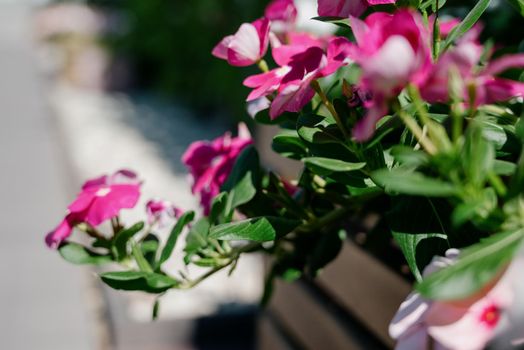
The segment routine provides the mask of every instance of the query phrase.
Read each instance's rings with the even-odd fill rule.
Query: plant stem
[[[347,140],[349,137],[349,133],[346,129],[343,123],[333,105],[325,94],[322,90],[318,82],[316,80],[311,83],[311,86],[319,96],[321,99],[324,105],[328,110],[334,118],[339,128]]]
[[[263,59],[261,59],[257,64],[260,70],[265,73],[269,71],[269,68],[267,62]]]
[[[422,146],[430,155],[434,155],[437,153],[437,149],[429,139],[424,135],[423,131],[412,116],[409,115],[399,108],[397,113],[404,123],[417,139]]]
[[[504,197],[507,193],[507,189],[505,185],[498,175],[490,171],[487,175],[488,180],[493,187],[496,191],[499,196]]]

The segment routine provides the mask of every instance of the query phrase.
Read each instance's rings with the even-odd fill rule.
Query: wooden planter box
[[[258,330],[258,342],[260,350],[299,349],[327,349],[332,350],[345,349],[390,349],[394,347],[394,341],[389,337],[388,326],[399,306],[411,290],[411,286],[400,276],[352,242],[347,241],[337,259],[328,265],[315,281],[301,281],[291,284],[278,280],[269,308],[261,315]],[[262,162],[286,177],[296,177],[302,165],[279,157],[270,151],[272,137],[278,129],[274,127],[258,126],[256,139]]]
[[[347,242],[337,259],[327,267],[314,282],[301,282],[290,284],[278,282],[271,302],[267,310],[261,317],[259,325],[259,349],[264,350],[287,349],[389,349],[394,347],[394,341],[388,336],[388,325],[401,303],[410,292],[411,286],[399,276],[353,243]]]

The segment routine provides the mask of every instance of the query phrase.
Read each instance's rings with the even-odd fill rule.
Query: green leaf
[[[452,265],[434,273],[417,285],[417,290],[425,297],[436,300],[454,300],[463,299],[471,295],[479,290],[496,277],[501,271],[511,260],[514,254],[521,244],[524,237],[524,230],[508,232],[495,234],[479,243],[469,247],[462,251],[457,262]]]
[[[392,210],[387,213],[387,220],[394,239],[397,242],[403,253],[410,269],[417,280],[421,280],[421,272],[431,261],[435,255],[443,254],[450,247],[446,229],[450,224],[446,221],[449,216],[449,207],[445,200],[432,200],[421,197],[398,196],[392,199]]]
[[[178,238],[186,225],[187,225],[193,220],[195,215],[193,211],[188,211],[183,214],[178,220],[171,231],[169,236],[163,249],[162,250],[157,266],[158,269],[164,262],[168,260],[172,253],[176,245]]]
[[[331,23],[343,28],[350,28],[349,21],[349,19],[345,18],[336,17],[330,16],[319,16],[311,18],[314,20]]]
[[[59,253],[63,259],[70,263],[78,265],[83,265],[87,264],[98,265],[110,262],[112,261],[111,256],[98,254],[77,243],[63,243],[58,249]]]
[[[341,143],[343,138],[335,121],[331,118],[313,114],[304,114],[297,120],[297,127],[298,133],[302,139],[310,143],[317,143],[321,144],[326,143]]]
[[[147,261],[151,266],[155,266],[157,262],[156,261],[157,254],[160,244],[159,240],[156,235],[150,234],[144,238],[144,239],[140,246],[142,254]]]
[[[511,175],[515,172],[517,168],[516,164],[511,162],[500,160],[495,160],[493,164],[493,170],[495,174],[500,175],[507,176]]]
[[[112,247],[114,254],[115,252],[116,257],[119,261],[123,259],[127,256],[127,244],[130,239],[144,228],[144,222],[139,222],[126,229],[121,230],[116,236],[113,242],[113,247]]]
[[[204,217],[195,222],[195,223],[191,228],[186,238],[186,245],[183,251],[187,253],[184,259],[187,264],[191,256],[196,253],[200,249],[205,247],[209,244],[207,240],[209,232],[210,224],[207,218]]]
[[[222,192],[213,199],[209,216],[209,221],[213,223],[215,223],[221,216],[226,208],[228,199],[228,193],[226,192]]]
[[[448,36],[443,44],[443,51],[447,49],[453,43],[459,38],[472,28],[477,22],[486,9],[489,7],[491,0],[479,0],[472,10],[468,14],[461,23],[452,30]]]
[[[477,187],[482,187],[486,178],[488,173],[492,170],[495,157],[495,151],[493,145],[484,138],[482,129],[480,125],[473,122],[468,129],[466,134],[466,138],[461,156],[462,156],[462,162],[465,174],[470,183],[471,183]]]
[[[226,212],[229,212],[237,207],[250,201],[256,194],[256,177],[260,171],[259,158],[258,153],[254,147],[250,146],[244,149],[237,159],[231,173],[221,189],[223,191],[229,192],[228,201]]]
[[[149,273],[141,271],[119,271],[117,272],[108,272],[100,275],[102,281],[113,289],[131,291],[142,291],[150,293],[161,293],[178,285],[180,282],[168,276],[156,273]]]
[[[403,194],[426,196],[433,197],[447,197],[456,195],[458,191],[457,187],[452,184],[437,179],[431,178],[417,172],[408,172],[397,168],[392,170],[382,169],[374,172],[371,176],[374,182],[381,186],[388,192],[396,192]]]
[[[433,241],[429,244],[438,244],[443,243],[447,246],[447,236],[440,233],[422,233],[418,234],[395,232],[393,230],[392,234],[395,240],[399,245],[410,268],[417,281],[421,281],[422,279],[421,269],[419,269],[417,256],[421,254],[420,249],[418,249],[422,242]]]
[[[247,240],[259,242],[271,241],[275,239],[276,233],[269,221],[265,218],[254,218],[252,219],[219,225],[211,228],[209,235],[209,237],[221,240]]]
[[[429,161],[429,157],[424,151],[416,150],[410,147],[402,145],[398,145],[391,148],[391,154],[395,160],[399,163],[403,165],[417,167],[425,164]]]
[[[458,227],[464,224],[468,221],[479,222],[475,219],[486,220],[492,212],[497,209],[498,198],[494,189],[489,187],[482,190],[477,197],[469,197],[467,201],[456,206],[451,216],[452,222],[455,227]]]
[[[287,158],[299,160],[304,157],[307,153],[307,148],[303,141],[300,138],[295,130],[283,130],[277,135],[273,139],[272,144],[272,148],[274,151]]]
[[[516,10],[520,13],[521,16],[524,16],[524,0],[508,0],[509,3],[514,6]]]
[[[313,171],[317,170],[318,173],[322,175],[327,174],[334,172],[349,172],[358,170],[364,168],[366,165],[366,163],[351,163],[336,159],[319,157],[309,157],[303,159],[304,163]]]
[[[140,270],[148,273],[152,273],[153,271],[152,267],[151,266],[142,253],[141,249],[137,243],[133,243],[132,246],[132,255],[136,262]]]

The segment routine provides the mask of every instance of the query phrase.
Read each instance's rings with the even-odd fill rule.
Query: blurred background
[[[269,0],[116,0],[58,1],[0,0],[0,76],[1,148],[0,215],[4,226],[0,269],[2,278],[0,329],[2,349],[248,349],[257,348],[257,304],[263,288],[263,264],[258,257],[245,258],[231,279],[224,275],[214,277],[192,292],[170,293],[162,299],[160,321],[150,323],[153,298],[137,293],[117,293],[103,288],[89,269],[69,266],[43,244],[44,235],[58,223],[66,206],[85,179],[125,167],[136,170],[144,180],[144,201],[150,198],[166,199],[185,209],[197,208],[180,158],[187,146],[196,139],[211,139],[234,127],[239,120],[250,122],[243,102],[248,91],[241,83],[244,77],[255,72],[255,68],[237,69],[211,56],[210,51],[221,38],[236,31],[241,23],[260,17]],[[493,0],[484,35],[497,37],[497,43],[523,48],[522,31],[507,28],[524,28],[521,18],[503,2]],[[293,164],[277,162],[270,154],[270,130],[259,127],[255,132],[260,135],[260,149],[267,164],[291,176],[297,171]],[[299,27],[325,33],[326,27],[308,19],[315,16],[316,0],[298,0]],[[448,13],[462,16],[475,1],[455,1]],[[291,297],[282,296],[280,301],[289,306],[300,301],[291,292]],[[285,348],[302,348],[299,342],[288,337]],[[327,303],[321,307],[335,314],[338,306]],[[128,213],[128,221],[142,214],[138,208],[136,213]],[[310,314],[322,321],[322,312]],[[402,284],[402,293],[408,290],[407,284]]]

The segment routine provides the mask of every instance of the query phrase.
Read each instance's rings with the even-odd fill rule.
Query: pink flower
[[[56,229],[49,233],[46,237],[46,243],[51,247],[55,248],[70,235],[74,226],[80,223],[86,223],[94,227],[109,219],[118,216],[121,209],[132,208],[136,205],[140,195],[140,182],[135,173],[128,170],[121,170],[110,176],[105,175],[94,179],[89,180],[82,186],[82,190],[75,200],[69,205],[67,214],[65,218]]]
[[[332,74],[342,66],[348,64],[351,45],[347,39],[342,37],[331,38],[326,45],[324,41],[305,34],[290,33],[290,43],[286,45],[281,45],[277,42],[273,50],[274,61],[281,66],[268,72],[249,77],[244,81],[244,85],[255,89],[249,95],[247,100],[251,101],[278,92],[271,105],[270,110],[270,117],[274,119],[284,112],[299,112],[313,97],[315,92],[311,86],[312,82],[318,79]]]
[[[251,23],[243,23],[235,34],[226,37],[213,49],[212,54],[216,57],[227,60],[230,65],[235,66],[247,66],[255,64],[263,58],[267,52],[269,40],[269,20],[265,18],[261,18]]]
[[[421,96],[429,102],[446,102],[450,99],[449,92],[449,79],[451,70],[458,72],[462,81],[462,99],[467,103],[471,103],[475,106],[509,100],[512,98],[524,96],[524,83],[497,77],[495,76],[511,68],[524,68],[524,54],[506,55],[494,60],[483,69],[479,69],[479,66],[483,48],[477,40],[480,30],[479,26],[458,42],[457,46],[444,53],[433,67],[427,80],[421,87]],[[474,98],[471,102],[471,91],[474,91]]]
[[[363,14],[364,11],[370,6],[380,5],[385,4],[394,4],[397,0],[318,0],[318,12],[319,16],[332,17],[346,17],[353,16],[357,17]]]
[[[272,0],[268,5],[265,10],[265,17],[272,21],[287,23],[291,24],[295,22],[297,17],[297,10],[294,4],[294,0]]]
[[[510,267],[502,277],[475,295],[465,300],[444,302],[426,300],[417,293],[410,294],[395,316],[390,325],[390,335],[398,341],[396,349],[429,349],[429,345],[432,341],[435,349],[479,350],[484,348],[493,337],[501,319],[506,316],[505,313],[512,304],[514,297],[514,289],[515,269]],[[446,258],[439,257],[432,262],[424,272],[425,276],[453,263],[458,254],[458,250],[449,250],[446,254]]]
[[[182,157],[182,161],[188,168],[194,180],[192,188],[192,193],[200,195],[200,201],[206,216],[209,212],[211,203],[214,197],[220,193],[220,188],[227,179],[232,169],[237,158],[244,148],[253,143],[247,127],[243,124],[239,124],[238,130],[238,137],[233,137],[228,133],[211,141],[196,141],[190,145]]]
[[[178,218],[182,215],[182,211],[170,202],[162,200],[149,200],[146,205],[146,212],[149,224],[151,225],[156,223],[160,226],[164,226],[166,222],[170,219]]]
[[[431,51],[429,45],[429,31],[422,23],[422,17],[417,13],[406,10],[401,10],[392,15],[385,13],[375,13],[367,17],[365,21],[353,17],[349,18],[358,46],[353,48],[352,57],[362,67],[361,88],[371,93],[374,98],[367,104],[368,112],[364,119],[357,124],[353,131],[353,135],[357,141],[364,141],[370,138],[374,132],[377,121],[387,113],[387,103],[389,99],[398,95],[405,86],[409,83],[419,86],[429,73],[431,66]]]

